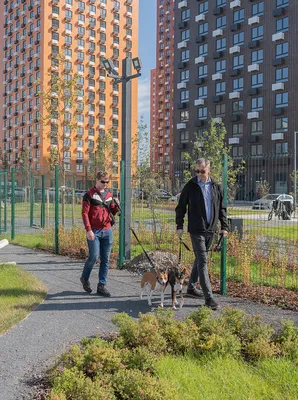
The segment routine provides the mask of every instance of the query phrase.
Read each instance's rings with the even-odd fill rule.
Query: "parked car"
[[[289,201],[293,204],[294,204],[294,200],[292,196],[287,194],[268,194],[262,198],[255,201],[252,206],[252,209],[267,210],[271,210],[272,208],[273,202],[276,200],[285,201]]]
[[[176,196],[172,196],[168,199],[169,201],[170,202],[178,202],[181,194],[181,192],[175,195]]]
[[[159,189],[152,193],[152,198],[154,198],[160,200],[168,200],[168,199],[173,196],[170,193],[163,189]],[[142,199],[147,200],[148,198],[148,193],[145,191],[141,191],[139,195],[139,199]]]

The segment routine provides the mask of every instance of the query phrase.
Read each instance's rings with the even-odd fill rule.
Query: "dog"
[[[177,268],[171,268],[169,271],[168,276],[168,280],[167,284],[170,284],[171,288],[172,308],[176,310],[176,305],[179,304],[179,308],[181,309],[182,308],[184,303],[184,299],[182,291],[183,285],[185,278],[186,268],[181,271]],[[177,294],[178,292],[180,296],[179,303],[177,300]]]
[[[165,270],[158,270],[155,272],[145,272],[142,278],[141,283],[141,289],[140,298],[142,299],[145,292],[147,293],[148,305],[152,307],[152,300],[151,302],[153,292],[156,292],[161,294],[161,302],[160,306],[163,307],[164,305],[164,293],[168,279],[168,271],[167,269]]]

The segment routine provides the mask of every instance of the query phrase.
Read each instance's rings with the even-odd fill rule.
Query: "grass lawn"
[[[184,357],[178,357],[166,356],[157,363],[158,376],[166,379],[170,384],[178,390],[181,400],[213,400],[217,399],[226,400],[245,400],[249,399],[254,400],[269,400],[292,399],[297,398],[298,392],[298,370],[293,362],[283,358],[279,359],[268,359],[258,363],[254,366],[247,364],[242,361],[230,358],[199,359],[195,359]]]
[[[15,238],[12,242],[11,240],[11,236],[7,234],[1,234],[0,236],[0,240],[5,239],[6,239],[11,243],[25,247],[33,249],[45,249],[49,247],[53,247],[54,244],[49,234],[45,232],[41,232],[37,231],[36,234],[17,234],[16,233]]]
[[[266,229],[260,229],[260,232],[264,234],[265,235],[272,237],[289,241],[298,241],[298,226],[296,225],[290,224],[292,225],[286,226],[267,227]]]
[[[16,266],[2,264],[0,267],[0,335],[18,322],[25,318],[46,296],[46,288],[42,282],[32,275]]]

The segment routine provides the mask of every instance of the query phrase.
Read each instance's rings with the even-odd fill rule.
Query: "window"
[[[234,11],[233,16],[233,22],[236,23],[243,22],[244,20],[244,9],[239,9],[241,10]]]
[[[283,67],[285,68],[276,69],[276,82],[287,82],[288,80],[288,67]]]
[[[219,60],[221,61],[217,61],[215,65],[216,69],[216,73],[221,73],[226,71],[226,60]]]
[[[232,154],[233,158],[242,157],[243,157],[243,147],[241,146],[233,146],[232,150]]]
[[[180,121],[182,122],[189,121],[189,112],[188,110],[184,110],[180,112]]]
[[[186,21],[190,19],[190,9],[185,9],[187,10],[183,10],[181,14],[181,21]]]
[[[216,41],[216,50],[218,51],[225,50],[226,48],[226,38],[222,38],[217,40]]]
[[[201,65],[200,67],[199,65],[198,72],[198,76],[199,78],[206,77],[207,77],[208,73],[208,65]]]
[[[232,104],[232,113],[235,114],[241,114],[243,112],[244,104],[243,100],[238,100],[240,101],[234,101]]]
[[[285,18],[281,18],[276,21],[276,32],[287,32],[289,27],[289,18],[287,17],[283,17]]]
[[[190,37],[190,30],[188,29],[181,32],[181,41],[188,41]]]
[[[186,102],[190,101],[189,100],[189,90],[183,90],[185,91],[181,91],[180,94],[180,99],[181,103]]]
[[[263,73],[259,73],[257,74],[253,74],[251,77],[251,84],[252,88],[262,87],[263,85]]]
[[[201,56],[207,56],[208,52],[208,44],[206,43],[207,44],[200,45],[198,49],[198,55]]]
[[[207,35],[208,33],[208,22],[200,24],[199,25],[198,30],[198,34],[202,36]]]
[[[225,94],[226,88],[226,82],[217,82],[215,87],[216,95],[218,95]]]
[[[261,120],[257,121],[252,121],[251,124],[251,134],[254,135],[259,135],[263,133],[263,121]]]
[[[234,56],[233,59],[233,68],[236,69],[242,68],[244,65],[244,55],[239,55],[241,56]]]
[[[243,91],[244,79],[242,78],[235,78],[237,79],[233,79],[233,91]]]
[[[216,0],[216,7],[225,6],[226,4],[226,0]]]
[[[258,3],[252,5],[252,16],[259,16],[264,14],[264,2],[262,1]]]
[[[244,32],[240,32],[233,35],[233,44],[236,45],[244,44]]]
[[[288,131],[288,117],[283,117],[281,118],[276,118],[275,123],[275,131],[278,132],[283,132],[287,133]]]
[[[276,143],[275,146],[275,153],[278,154],[288,154],[288,143],[286,142],[282,142],[284,143]]]
[[[252,51],[251,56],[252,63],[263,63],[263,49],[259,49],[261,50]]]
[[[216,20],[216,27],[217,29],[226,27],[226,16],[220,16],[222,17],[217,17]]]
[[[187,131],[181,131],[180,134],[180,142],[183,143],[188,142],[189,140],[189,132]]]
[[[199,108],[198,109],[198,118],[199,120],[203,120],[207,119],[207,107],[201,107]]]
[[[203,87],[199,87],[198,90],[198,98],[207,98],[207,95],[208,91],[207,86],[201,86]]]
[[[251,156],[262,156],[263,152],[262,149],[262,145],[258,144],[260,145],[252,145],[251,148]]]
[[[224,117],[225,115],[225,104],[219,104],[215,106],[215,113],[216,117]]]
[[[262,25],[252,28],[251,33],[252,40],[258,40],[263,39],[264,33],[264,29],[263,25]]]
[[[189,70],[183,70],[185,71],[181,71],[180,76],[180,82],[188,82],[189,80]]]
[[[288,42],[284,42],[276,45],[276,58],[288,57]]]
[[[233,136],[236,136],[243,135],[243,124],[241,123],[237,123],[239,124],[233,124],[232,126],[232,130]]]
[[[276,0],[276,6],[277,8],[284,7],[288,6],[289,4],[289,0]]]
[[[282,92],[284,93],[279,93],[275,95],[275,104],[276,108],[287,107],[288,105],[288,92]]]
[[[252,111],[258,111],[263,110],[263,97],[261,96],[259,97],[255,97],[251,99],[251,107]]]
[[[200,14],[204,13],[208,13],[208,1],[205,1],[199,4],[199,8],[198,13]]]
[[[188,61],[189,59],[189,50],[185,50],[181,52],[181,59],[182,63],[184,61]]]

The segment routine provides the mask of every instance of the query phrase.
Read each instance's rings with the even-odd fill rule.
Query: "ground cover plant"
[[[16,266],[12,265],[1,264],[0,267],[0,335],[18,322],[23,319],[43,300],[46,295],[46,287],[37,278]]]
[[[112,335],[108,338],[87,338],[60,357],[52,368],[48,371],[43,399],[58,400],[123,400],[180,400],[213,399],[217,398],[228,399],[292,399],[298,396],[298,328],[290,321],[284,322],[278,332],[269,325],[264,323],[259,315],[249,316],[242,311],[230,308],[224,309],[218,317],[214,318],[211,310],[203,307],[181,322],[174,319],[172,311],[159,309],[152,314],[140,314],[137,321],[123,312],[113,317],[113,322],[121,333]]]

